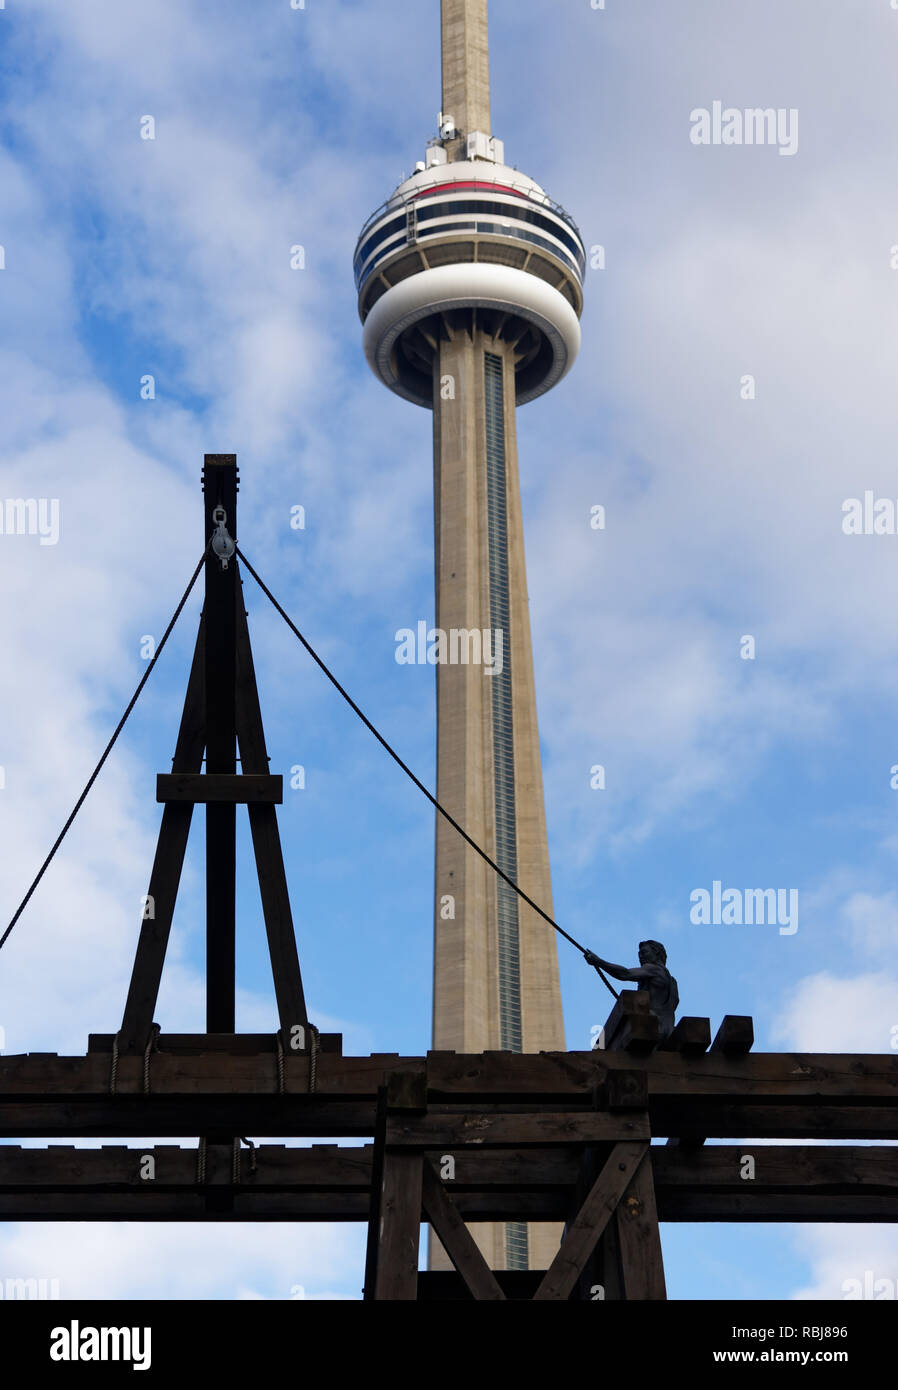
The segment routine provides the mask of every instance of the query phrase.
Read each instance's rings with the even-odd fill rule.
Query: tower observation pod
[[[470,157],[449,164],[441,141],[427,150],[428,165],[400,185],[390,200],[371,216],[360,234],[354,264],[365,355],[376,376],[394,392],[420,405],[433,408],[438,345],[454,332],[483,330],[512,351],[516,404],[524,404],[549,390],[570,369],[579,349],[585,250],[578,230],[570,216],[531,179],[502,163],[501,143],[475,131],[466,141]]]
[[[540,396],[564,376],[579,350],[585,254],[580,234],[568,214],[531,179],[503,163],[502,143],[477,130],[466,138],[466,158],[448,163],[445,138],[429,145],[425,167],[410,176],[361,228],[354,263],[365,354],[375,375],[396,394],[423,406],[434,407],[434,368],[439,346],[455,329],[486,332],[512,352],[517,405]],[[442,131],[454,132],[451,122]]]
[[[551,915],[552,901],[533,669],[516,441],[516,407],[543,395],[567,373],[579,352],[585,248],[575,222],[534,180],[505,164],[503,144],[490,133],[487,0],[442,0],[442,101],[438,132],[415,171],[368,220],[359,235],[354,264],[365,355],[375,375],[396,395],[433,411],[436,625],[445,646],[437,659],[437,799],[515,884]],[[435,860],[433,1048],[459,1053],[563,1051],[565,1044],[554,932],[438,815]],[[558,1246],[561,1228],[544,1223],[472,1223],[470,1230],[493,1269],[547,1268]],[[431,1267],[451,1267],[435,1236],[431,1242]]]

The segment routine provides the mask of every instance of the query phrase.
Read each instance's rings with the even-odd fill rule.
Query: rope
[[[310,1036],[309,1049],[309,1092],[314,1093],[317,1088],[317,1066],[320,1049],[320,1032],[316,1025],[307,1022],[304,1026],[308,1031]],[[278,1056],[277,1061],[278,1083],[278,1093],[284,1095],[286,1088],[286,1057],[283,1034],[283,1030],[279,1030],[277,1034]]]
[[[250,1175],[255,1176],[257,1169],[256,1144],[247,1138],[234,1138],[234,1151],[232,1171],[232,1180],[234,1185],[239,1185],[241,1178],[241,1143],[247,1145],[250,1150]]]
[[[467,833],[420,780],[370,721],[305,638],[261,578],[238,545],[235,550],[239,558],[290,629],[346,702],[391,757],[433,806],[467,843],[514,891],[526,903],[558,933],[571,943],[581,954],[586,955],[587,949],[561,927],[500,868],[495,862]],[[614,997],[619,998],[618,994],[601,970],[595,967],[603,982]]]
[[[206,1179],[207,1139],[203,1137],[199,1140],[197,1152],[197,1176],[196,1180],[198,1185],[205,1185]]]
[[[145,1094],[150,1092],[150,1056],[156,1049],[156,1045],[161,1031],[160,1024],[153,1022],[150,1034],[144,1054],[143,1084]],[[121,1034],[120,1032],[114,1036],[112,1046],[112,1056],[110,1076],[110,1095],[116,1095],[117,1077],[119,1058],[119,1041]]]
[[[116,1092],[117,1074],[119,1055],[119,1042],[120,1032],[113,1037],[111,1070],[110,1077],[110,1094],[115,1096]]]
[[[117,740],[144,687],[181,613],[204,564],[211,540],[202,555],[151,660],[109,741],[67,820],[29,888],[0,939],[0,949],[4,945],[50,864],[83,804]]]
[[[154,1022],[151,1028],[150,1034],[144,1054],[143,1083],[145,1093],[149,1095],[150,1089],[150,1060],[152,1053],[156,1050],[156,1046],[161,1030],[160,1025]]]

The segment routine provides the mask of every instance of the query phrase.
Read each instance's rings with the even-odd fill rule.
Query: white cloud
[[[364,1228],[349,1224],[283,1223],[210,1224],[130,1223],[121,1224],[83,1222],[18,1225],[0,1229],[0,1278],[43,1278],[58,1281],[62,1299],[197,1299],[259,1297],[290,1300],[301,1295],[293,1291],[301,1285],[307,1299],[360,1297],[364,1266]]]
[[[818,1052],[854,1052],[867,1053],[888,1052],[898,1024],[898,979],[885,973],[869,973],[850,978],[840,978],[824,971],[801,980],[790,994],[771,1026],[771,1039],[787,1050]]]
[[[796,1246],[803,1251],[811,1266],[809,1282],[792,1295],[796,1299],[844,1300],[848,1292],[860,1297],[895,1300],[898,1295],[898,1254],[893,1227],[883,1226],[826,1224],[802,1226],[794,1238]]]

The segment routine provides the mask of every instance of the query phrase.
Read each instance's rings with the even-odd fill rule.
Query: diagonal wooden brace
[[[273,804],[261,802],[248,804],[248,810],[281,1029],[289,1039],[293,1026],[305,1025],[308,1021],[291,909],[275,808]],[[237,659],[236,722],[243,774],[268,775],[268,760],[248,626],[241,593],[238,588],[236,624]]]
[[[424,1212],[463,1281],[474,1298],[492,1301],[505,1301],[505,1295],[458,1211],[450,1199],[430,1160],[424,1156],[422,1195]]]
[[[165,804],[147,898],[148,912],[142,924],[120,1035],[119,1049],[122,1053],[143,1052],[150,1035],[193,812],[193,804],[189,802]],[[204,653],[205,649],[205,625],[201,616],[172,767],[175,773],[200,773],[205,745]]]
[[[615,1145],[576,1218],[568,1229],[560,1248],[534,1296],[534,1300],[567,1300],[598,1240],[649,1149],[648,1143],[624,1141]]]

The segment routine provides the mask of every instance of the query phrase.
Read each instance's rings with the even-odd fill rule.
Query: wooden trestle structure
[[[712,1040],[708,1019],[683,1018],[663,1046],[642,991],[623,991],[608,1020],[602,1052],[342,1057],[340,1035],[317,1034],[306,1013],[275,812],[282,783],[270,775],[236,559],[225,569],[208,554],[206,600],[171,774],[160,778],[156,798],[166,803],[148,895],[154,910],[143,923],[122,1027],[117,1035],[91,1035],[86,1057],[33,1054],[0,1059],[0,1220],[353,1221],[369,1223],[364,1295],[371,1299],[664,1299],[665,1287],[658,1221],[892,1221],[898,1219],[898,1148],[898,1082],[898,1056],[752,1053],[752,1020],[728,1015]],[[207,805],[208,949],[206,1034],[160,1034],[153,1016],[192,813],[195,803]],[[276,1036],[234,1033],[234,816],[236,803],[248,804],[280,1021]],[[546,1271],[490,1271],[466,1227],[473,1221],[566,1222],[559,1253]],[[205,456],[206,540],[212,535],[214,507],[223,505],[234,537],[237,479],[235,456]],[[197,1146],[22,1149],[11,1140],[148,1136],[164,1139],[198,1136]],[[451,1258],[456,1273],[418,1271],[421,1222],[430,1223]],[[258,1136],[310,1139],[321,1135],[374,1142],[299,1148],[257,1143]],[[234,743],[239,742],[242,772],[235,773]]]

